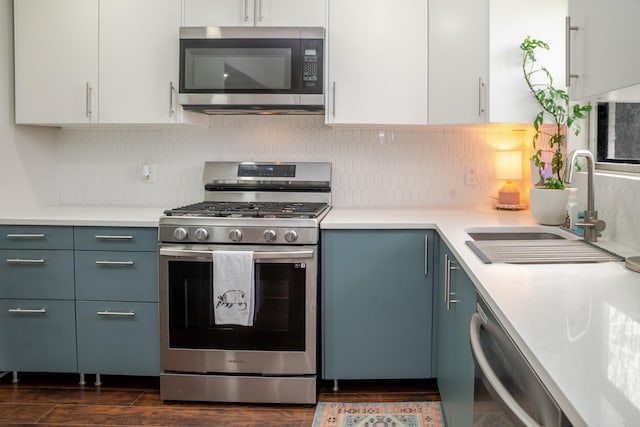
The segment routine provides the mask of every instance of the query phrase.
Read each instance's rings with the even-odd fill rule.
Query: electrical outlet
[[[479,185],[479,178],[478,174],[479,170],[479,166],[477,165],[466,165],[465,168],[465,185],[468,186],[475,186]]]

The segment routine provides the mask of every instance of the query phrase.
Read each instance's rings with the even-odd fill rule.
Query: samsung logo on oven
[[[232,359],[228,359],[227,362],[228,363],[237,364],[241,364],[246,362],[243,360]]]

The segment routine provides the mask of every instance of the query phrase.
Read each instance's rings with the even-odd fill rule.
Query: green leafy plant
[[[566,90],[555,87],[553,78],[548,69],[537,64],[536,53],[537,49],[549,50],[549,45],[543,41],[531,38],[527,36],[520,46],[522,53],[522,69],[525,80],[531,92],[541,108],[533,122],[535,133],[533,140],[533,145],[535,152],[531,158],[538,169],[545,188],[554,189],[563,189],[564,185],[561,174],[564,166],[564,158],[563,147],[566,141],[566,131],[573,130],[575,135],[579,135],[581,131],[579,120],[586,118],[585,113],[591,111],[591,105],[574,104],[570,109],[569,96]],[[553,154],[550,161],[551,170],[549,175],[547,164],[543,159],[543,151],[540,147],[541,136],[549,136],[549,146]],[[552,132],[547,131],[543,126],[546,122],[553,125]]]

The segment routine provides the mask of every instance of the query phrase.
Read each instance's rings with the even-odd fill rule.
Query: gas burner
[[[328,207],[328,203],[296,202],[236,202],[214,201],[205,201],[165,211],[165,215],[170,216],[218,217],[241,218],[315,218]]]

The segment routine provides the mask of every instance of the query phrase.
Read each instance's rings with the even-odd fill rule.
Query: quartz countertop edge
[[[475,285],[478,292],[490,307],[572,423],[576,426],[595,425],[620,426],[633,425],[640,417],[640,362],[637,356],[640,352],[640,274],[626,269],[623,262],[583,264],[484,264],[465,243],[470,239],[465,230],[472,227],[496,227],[539,226],[527,211],[502,211],[489,209],[355,209],[334,207],[321,223],[321,229],[435,229],[448,245]],[[626,249],[605,241],[598,241],[602,246],[619,250]],[[627,249],[622,255],[630,256],[635,251]]]
[[[73,226],[108,226],[131,227],[157,227],[159,219],[162,215],[165,208],[159,207],[135,207],[87,206],[75,206],[66,205],[62,206],[48,206],[21,209],[0,207],[0,224],[7,225],[30,225]]]

